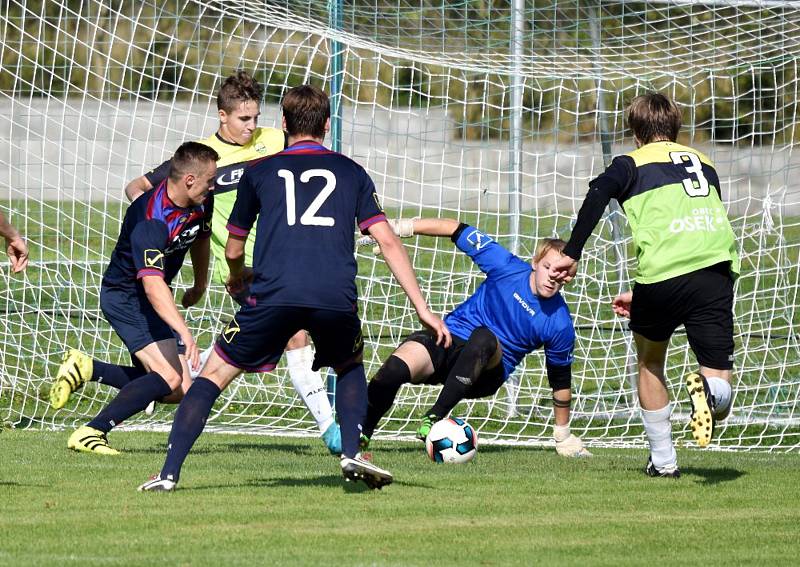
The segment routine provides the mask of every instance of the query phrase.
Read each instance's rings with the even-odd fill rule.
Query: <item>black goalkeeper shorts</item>
[[[652,341],[668,341],[679,325],[684,325],[689,343],[700,365],[716,369],[724,370],[733,368],[733,279],[729,270],[729,263],[725,262],[666,280],[650,284],[636,283],[633,290],[629,329]]]

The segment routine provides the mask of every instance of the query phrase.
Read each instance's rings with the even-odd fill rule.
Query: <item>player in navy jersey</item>
[[[224,284],[228,274],[224,253],[228,233],[226,227],[234,204],[239,181],[249,162],[284,150],[286,143],[285,132],[278,128],[258,127],[262,89],[256,80],[244,71],[238,71],[225,79],[218,92],[217,101],[219,124],[215,133],[199,141],[215,150],[219,155],[211,239],[211,252],[214,259],[213,278],[215,282]],[[341,438],[338,424],[334,420],[333,412],[321,374],[312,370],[313,351],[305,331],[299,331],[286,345],[286,362],[291,383],[314,418],[327,447],[334,454],[341,454]],[[170,159],[129,183],[125,188],[125,195],[132,201],[165,179],[170,169]],[[246,262],[251,265],[255,231],[252,231],[245,245]],[[201,360],[206,360],[214,345],[201,354]]]
[[[379,421],[391,407],[402,384],[443,384],[442,389],[434,405],[424,413],[417,431],[418,438],[425,439],[434,423],[446,417],[459,402],[466,398],[479,398],[494,395],[525,356],[540,347],[544,348],[547,376],[553,391],[554,419],[554,436],[558,453],[564,456],[590,456],[579,438],[570,432],[571,372],[575,334],[569,310],[559,291],[562,285],[552,280],[551,263],[559,258],[565,242],[555,239],[544,239],[530,263],[518,258],[480,230],[452,219],[400,219],[390,223],[400,237],[417,235],[450,237],[457,247],[469,256],[486,275],[486,279],[470,297],[444,318],[454,341],[449,347],[438,344],[429,331],[413,332],[386,361],[369,383],[367,417],[363,427],[362,448],[366,447]]]
[[[195,142],[186,142],[175,151],[169,177],[131,205],[125,215],[118,240],[101,283],[100,306],[106,318],[129,350],[135,366],[119,366],[92,359],[75,350],[70,352],[60,370],[51,395],[58,397],[60,388],[71,391],[84,382],[102,375],[104,380],[124,383],[115,399],[88,424],[77,429],[68,439],[68,447],[80,451],[111,455],[119,452],[109,446],[106,435],[113,427],[144,409],[152,400],[179,401],[190,382],[188,362],[195,367],[199,366],[199,352],[192,336],[176,305],[169,285],[181,268],[186,253],[191,250],[195,284],[186,291],[182,299],[183,306],[187,307],[199,301],[206,289],[213,201],[210,193],[214,185],[218,155],[213,149]]]
[[[391,474],[362,458],[358,452],[360,429],[366,410],[367,385],[362,362],[363,340],[357,309],[353,229],[355,220],[362,231],[376,238],[388,265],[413,304],[422,323],[433,330],[437,342],[450,343],[450,336],[444,323],[430,311],[422,295],[405,249],[391,230],[376,197],[374,184],[363,168],[350,159],[321,145],[330,124],[330,107],[327,95],[316,87],[305,85],[289,89],[282,102],[284,128],[290,137],[288,149],[251,165],[240,182],[236,202],[229,220],[226,256],[230,270],[229,291],[236,293],[249,284],[250,302],[246,302],[224,329],[213,352],[176,413],[170,437],[166,461],[159,476],[138,487],[142,491],[167,491],[175,488],[184,459],[201,431],[219,393],[243,371],[269,371],[276,365],[287,339],[300,329],[308,330],[317,348],[313,368],[332,367],[337,375],[336,407],[342,433],[341,471],[347,480],[361,480],[374,489],[392,482]],[[252,269],[244,267],[243,245],[257,217],[258,221]]]

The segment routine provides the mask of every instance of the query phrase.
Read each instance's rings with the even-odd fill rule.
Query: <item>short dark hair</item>
[[[312,85],[307,84],[291,88],[284,96],[281,105],[286,124],[288,134],[293,136],[302,135],[307,135],[317,138],[324,138],[326,121],[330,118],[330,100],[324,91]]]
[[[218,153],[212,148],[203,144],[191,141],[183,143],[176,151],[171,160],[169,177],[173,182],[177,182],[187,173],[199,173],[201,164],[212,162],[216,163],[219,159]]]
[[[627,116],[627,123],[629,128],[643,145],[660,139],[667,139],[675,143],[682,124],[682,113],[675,103],[666,96],[656,92],[650,92],[633,99],[628,109]]]
[[[223,110],[227,113],[233,112],[241,102],[254,101],[260,104],[262,93],[262,88],[258,82],[245,71],[240,70],[226,79],[218,91],[217,102],[217,106],[218,110]]]

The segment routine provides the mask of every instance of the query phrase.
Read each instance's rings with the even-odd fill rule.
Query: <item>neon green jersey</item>
[[[740,269],[735,238],[720,196],[720,183],[716,171],[708,158],[700,152],[673,142],[656,142],[643,146],[627,155],[634,161],[635,174],[621,203],[631,226],[638,262],[635,280],[641,283],[658,282],[722,262],[730,262],[730,270],[736,277]]]
[[[592,181],[563,254],[578,260],[585,244],[611,198],[617,199],[626,213],[633,236],[638,264],[635,280],[640,283],[655,283],[722,262],[729,262],[732,274],[737,277],[740,269],[735,238],[720,196],[720,183],[714,167],[706,156],[688,147],[671,142],[653,142],[625,155],[616,157],[605,171]]]

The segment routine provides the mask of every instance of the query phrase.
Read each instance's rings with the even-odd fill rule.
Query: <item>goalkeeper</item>
[[[214,257],[213,278],[218,283],[224,284],[229,273],[224,252],[228,234],[226,228],[236,197],[239,182],[249,161],[277,153],[285,149],[286,137],[281,129],[257,127],[262,89],[258,82],[242,70],[226,78],[218,93],[217,102],[219,118],[219,128],[214,134],[199,142],[214,149],[220,157],[217,163],[217,174],[214,191],[214,206],[210,249]],[[341,438],[339,426],[334,420],[332,408],[320,373],[311,369],[314,355],[305,331],[300,331],[288,341],[286,352],[289,375],[294,387],[305,403],[316,422],[326,446],[335,455],[341,454]],[[73,387],[69,374],[76,362],[86,364],[90,359],[78,351],[70,351],[60,369],[51,393],[53,407],[63,407],[74,389],[81,386],[82,382]],[[159,184],[167,177],[172,161],[168,160],[142,176],[135,178],[125,188],[126,197],[132,201]],[[254,230],[245,244],[246,262],[251,266],[255,234]],[[210,352],[211,348],[201,354],[201,361],[205,360]],[[120,388],[125,384],[118,384],[112,381],[108,384]],[[93,373],[88,369],[86,380]]]
[[[547,377],[553,392],[554,420],[554,437],[558,455],[573,457],[590,455],[579,438],[570,432],[571,372],[575,334],[569,310],[559,291],[562,285],[552,279],[551,264],[560,257],[565,242],[557,239],[543,239],[531,263],[518,258],[478,229],[453,219],[401,219],[390,223],[400,237],[418,235],[448,237],[477,264],[487,277],[474,293],[444,319],[452,334],[452,346],[438,345],[433,332],[423,330],[412,333],[383,364],[368,386],[368,409],[363,429],[362,446],[366,447],[379,421],[391,407],[402,384],[442,384],[442,389],[434,405],[423,414],[416,436],[424,441],[434,423],[447,416],[454,407],[465,398],[480,398],[494,395],[525,356],[540,347],[544,347]]]

